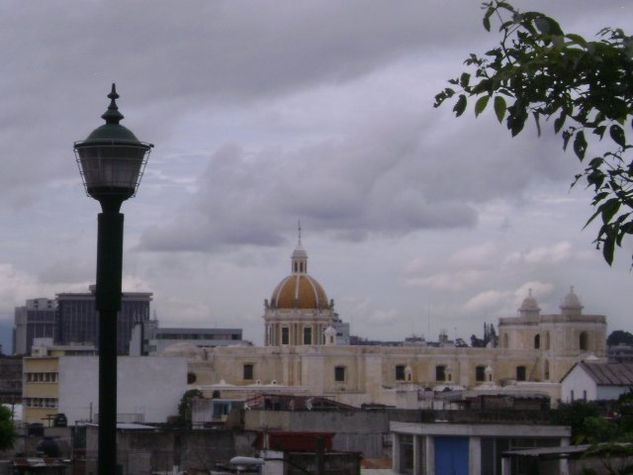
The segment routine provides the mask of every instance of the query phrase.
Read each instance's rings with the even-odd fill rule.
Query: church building
[[[230,399],[247,399],[262,393],[276,393],[324,396],[346,404],[384,404],[407,408],[421,408],[428,395],[439,391],[460,390],[537,392],[549,395],[554,404],[560,399],[560,380],[576,362],[586,359],[600,359],[606,356],[606,316],[583,314],[579,298],[572,288],[561,304],[559,314],[542,314],[536,299],[531,293],[525,298],[516,316],[499,319],[499,346],[483,348],[459,347],[449,342],[437,345],[421,344],[404,344],[400,346],[349,345],[349,326],[340,319],[322,286],[308,272],[308,256],[299,236],[298,243],[291,256],[291,273],[278,284],[264,305],[265,345],[261,347],[249,346],[235,346],[187,349],[190,387],[200,389],[208,398],[213,394]],[[180,355],[184,349],[167,347],[164,354]]]

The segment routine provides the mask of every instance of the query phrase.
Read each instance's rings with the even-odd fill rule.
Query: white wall
[[[117,371],[118,385],[117,414],[127,414],[142,413],[144,422],[165,422],[168,416],[177,414],[177,406],[186,388],[187,380],[187,365],[186,358],[176,357],[119,357]],[[92,420],[98,412],[98,357],[86,356],[65,356],[59,358],[59,412],[66,414],[69,424],[73,424],[77,420]]]
[[[629,391],[629,387],[617,385],[599,386],[593,380],[584,369],[576,365],[561,382],[561,393],[562,401],[567,403],[571,402],[571,392],[573,389],[574,395],[574,400],[579,400],[583,399],[583,392],[587,391],[587,401],[600,400],[616,400],[620,395]]]
[[[595,400],[597,399],[597,386],[593,379],[577,364],[565,377],[561,382],[561,398],[563,402],[568,403],[572,402],[571,394],[573,390],[574,400],[583,400],[584,391],[586,391],[588,401]]]

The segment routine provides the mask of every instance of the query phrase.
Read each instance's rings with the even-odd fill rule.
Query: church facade
[[[187,349],[191,387],[201,389],[209,398],[213,394],[232,399],[245,399],[263,393],[277,393],[325,396],[347,404],[385,404],[410,408],[421,407],[422,401],[435,391],[458,389],[489,391],[522,391],[548,394],[554,402],[560,398],[560,379],[579,360],[604,358],[606,354],[606,317],[601,315],[584,315],[578,297],[572,288],[560,306],[561,314],[542,314],[534,296],[528,295],[519,309],[517,316],[498,320],[499,346],[492,348],[457,347],[452,344],[433,346],[421,344],[396,346],[350,345],[341,337],[346,329],[321,285],[307,273],[308,257],[300,239],[291,257],[291,273],[278,284],[264,306],[265,343],[263,347],[243,346]]]

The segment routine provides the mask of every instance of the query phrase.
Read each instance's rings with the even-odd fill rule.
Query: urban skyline
[[[11,1],[3,4],[0,31],[10,72],[0,84],[4,104],[0,114],[0,136],[6,148],[0,180],[0,317],[12,325],[13,308],[32,298],[51,298],[58,292],[83,292],[94,280],[97,203],[84,196],[71,148],[100,123],[111,81],[117,81],[123,122],[142,140],[156,143],[137,197],[122,206],[126,216],[124,291],[154,291],[153,309],[164,326],[242,327],[247,340],[262,344],[264,301],[290,269],[290,255],[296,242],[296,219],[301,219],[311,275],[321,283],[342,319],[351,324],[351,333],[369,338],[402,339],[413,333],[435,338],[441,328],[466,339],[473,333],[481,335],[483,323],[513,315],[531,287],[544,313],[554,313],[572,284],[588,312],[607,315],[610,329],[630,330],[631,243],[617,251],[617,263],[610,269],[593,246],[596,228],[581,229],[591,212],[589,195],[581,186],[568,190],[579,164],[545,125],[540,139],[532,130],[513,140],[491,117],[454,119],[450,110],[433,110],[433,97],[460,68],[470,51],[482,52],[496,42],[496,36],[483,30],[478,2],[429,3],[329,2],[264,2],[255,4],[191,2],[176,11],[169,2],[135,3],[120,10],[97,1],[72,7],[65,0],[34,6]],[[600,4],[567,0],[558,3],[515,1],[518,8],[541,10],[557,18],[566,30],[593,36],[602,26],[627,27],[633,6],[621,0]]]

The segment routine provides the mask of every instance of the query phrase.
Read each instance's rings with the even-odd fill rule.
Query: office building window
[[[31,372],[25,373],[26,383],[56,383],[58,379],[58,373],[54,372]]]

